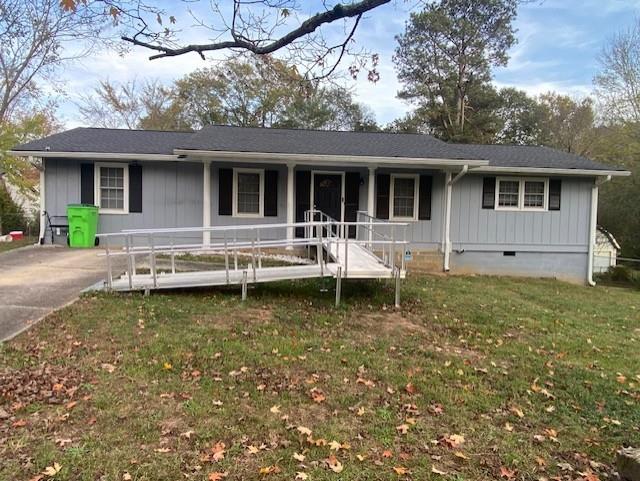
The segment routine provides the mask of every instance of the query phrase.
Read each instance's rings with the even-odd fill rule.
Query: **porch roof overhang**
[[[436,158],[366,156],[334,155],[254,152],[243,152],[176,149],[173,152],[186,160],[206,160],[266,163],[297,164],[331,166],[369,167],[376,166],[403,166],[441,168],[457,169],[462,168],[466,165],[477,167],[489,165],[489,161],[481,159],[458,159]]]

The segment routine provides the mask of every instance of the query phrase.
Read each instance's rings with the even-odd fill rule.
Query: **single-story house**
[[[615,176],[630,175],[628,171],[598,163],[577,155],[539,146],[448,144],[429,135],[208,126],[196,132],[177,132],[88,128],[76,128],[16,147],[12,154],[31,157],[41,165],[40,209],[52,215],[64,215],[67,204],[81,202],[100,206],[100,233],[136,228],[183,227],[295,222],[304,220],[304,212],[313,207],[340,221],[355,221],[359,210],[390,222],[410,222],[406,239],[411,242],[414,263],[423,258],[438,259],[439,269],[455,272],[555,277],[578,282],[592,282],[599,184]],[[281,236],[302,235],[303,229],[285,229]],[[205,232],[202,243],[211,240]]]

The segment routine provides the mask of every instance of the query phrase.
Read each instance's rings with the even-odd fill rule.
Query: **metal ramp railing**
[[[406,267],[403,252],[406,247],[406,223],[392,223],[375,219],[360,211],[356,222],[337,221],[318,210],[305,211],[305,222],[227,226],[125,230],[116,233],[98,234],[101,244],[105,249],[107,276],[104,287],[109,290],[123,291],[164,289],[190,287],[233,285],[242,285],[242,298],[246,300],[248,284],[284,280],[332,277],[336,279],[336,306],[340,301],[342,279],[395,279],[395,304],[399,306],[400,279],[406,276]],[[284,249],[296,248],[305,250],[307,259],[315,252],[315,262],[309,260],[299,265],[286,265],[272,266],[264,265],[270,251]],[[215,257],[220,267],[215,269],[180,271],[178,263],[186,255]],[[125,274],[114,278],[113,269],[114,261],[124,257],[126,262]],[[289,228],[301,228],[304,233],[303,238],[285,238]],[[207,244],[200,241],[207,231],[211,240]],[[140,268],[141,259],[148,259],[148,267]],[[163,269],[158,267],[158,260],[169,264]],[[403,235],[402,239],[396,238],[400,228]]]

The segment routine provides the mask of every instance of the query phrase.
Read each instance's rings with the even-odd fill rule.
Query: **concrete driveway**
[[[71,249],[60,247],[45,247],[35,246],[10,251],[0,254],[0,341],[7,340],[26,329],[50,313],[76,299],[81,291],[106,277],[106,259],[98,256],[100,249]]]

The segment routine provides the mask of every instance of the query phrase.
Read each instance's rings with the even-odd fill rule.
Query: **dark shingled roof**
[[[176,148],[191,150],[304,154],[413,158],[478,160],[473,154],[468,154],[447,143],[428,135],[373,132],[356,132],[266,128],[220,126],[216,125],[205,127]]]
[[[569,169],[589,170],[624,171],[625,169],[602,164],[581,156],[542,146],[514,145],[455,144],[456,148],[478,158],[490,160],[490,166],[505,167],[538,168]]]
[[[197,132],[184,132],[93,128],[77,128],[14,147],[14,151],[85,152],[127,154],[174,154],[174,149],[266,153],[335,155],[434,159],[477,160],[489,160],[489,166],[523,168],[545,168],[612,171],[625,171],[620,168],[604,165],[580,156],[545,147],[512,145],[448,144],[429,135],[373,132],[353,132],[220,126],[207,126]]]
[[[85,128],[79,127],[17,146],[14,151],[27,151],[78,152],[146,154],[165,154],[172,155],[175,147],[193,135],[193,132],[184,132],[95,128]]]

